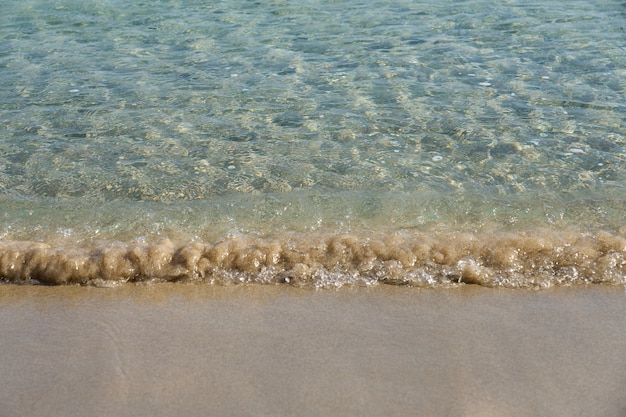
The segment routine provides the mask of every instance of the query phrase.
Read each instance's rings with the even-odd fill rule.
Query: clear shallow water
[[[529,286],[577,282],[625,282],[626,119],[625,5],[619,2],[527,4],[523,2],[297,2],[152,2],[140,4],[24,1],[6,6],[0,20],[0,207],[3,211],[1,274],[7,282],[88,283],[153,279],[178,280],[296,282],[318,286],[386,282],[432,285],[468,282],[490,285]],[[229,246],[222,258],[214,253],[219,245]],[[384,249],[372,249],[372,242],[383,242]]]

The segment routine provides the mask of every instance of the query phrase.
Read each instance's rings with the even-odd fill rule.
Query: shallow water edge
[[[462,232],[440,229],[429,231],[398,231],[391,233],[356,232],[344,233],[288,233],[266,237],[238,235],[226,237],[215,242],[162,240],[108,241],[73,244],[23,241],[0,241],[0,275],[4,282],[26,284],[79,284],[101,286],[113,286],[129,282],[200,282],[225,285],[241,283],[280,284],[309,287],[338,287],[346,285],[367,286],[385,284],[436,287],[465,283],[491,287],[546,287],[583,283],[626,284],[626,231],[561,231],[542,229],[519,231],[496,231]]]

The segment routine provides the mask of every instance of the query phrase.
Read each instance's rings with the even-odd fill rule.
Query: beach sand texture
[[[168,416],[172,415],[269,416],[378,416],[382,415],[459,416],[626,416],[626,294],[623,287],[596,286],[556,288],[542,291],[494,289],[472,286],[444,289],[424,289],[385,286],[331,290],[313,290],[270,285],[211,286],[176,284],[161,284],[152,286],[126,285],[118,288],[3,286],[0,295],[0,386],[0,414],[4,416]]]

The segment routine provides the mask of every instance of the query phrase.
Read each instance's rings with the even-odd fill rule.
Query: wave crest
[[[475,233],[445,232],[400,232],[380,235],[363,233],[338,234],[308,233],[263,238],[248,236],[230,237],[214,243],[164,240],[156,242],[133,241],[125,242],[114,241],[72,246],[50,242],[0,241],[0,279],[9,283],[60,285],[73,284],[106,286],[129,282],[200,281],[214,284],[255,283],[323,287],[387,284],[436,287],[463,283],[494,287],[546,287],[579,283],[593,283],[626,284],[626,237],[623,232],[574,232],[536,230],[523,232]]]

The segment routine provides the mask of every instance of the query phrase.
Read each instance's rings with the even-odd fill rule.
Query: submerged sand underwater
[[[446,289],[425,289],[385,286],[331,290],[313,290],[271,285],[212,286],[181,284],[129,285],[111,289],[72,286],[52,287],[4,285],[0,294],[0,414],[4,417],[31,415],[62,416],[207,416],[344,415],[348,416],[413,415],[436,416],[626,416],[626,293],[623,288],[599,285],[555,288],[543,291],[490,289],[470,285]]]

